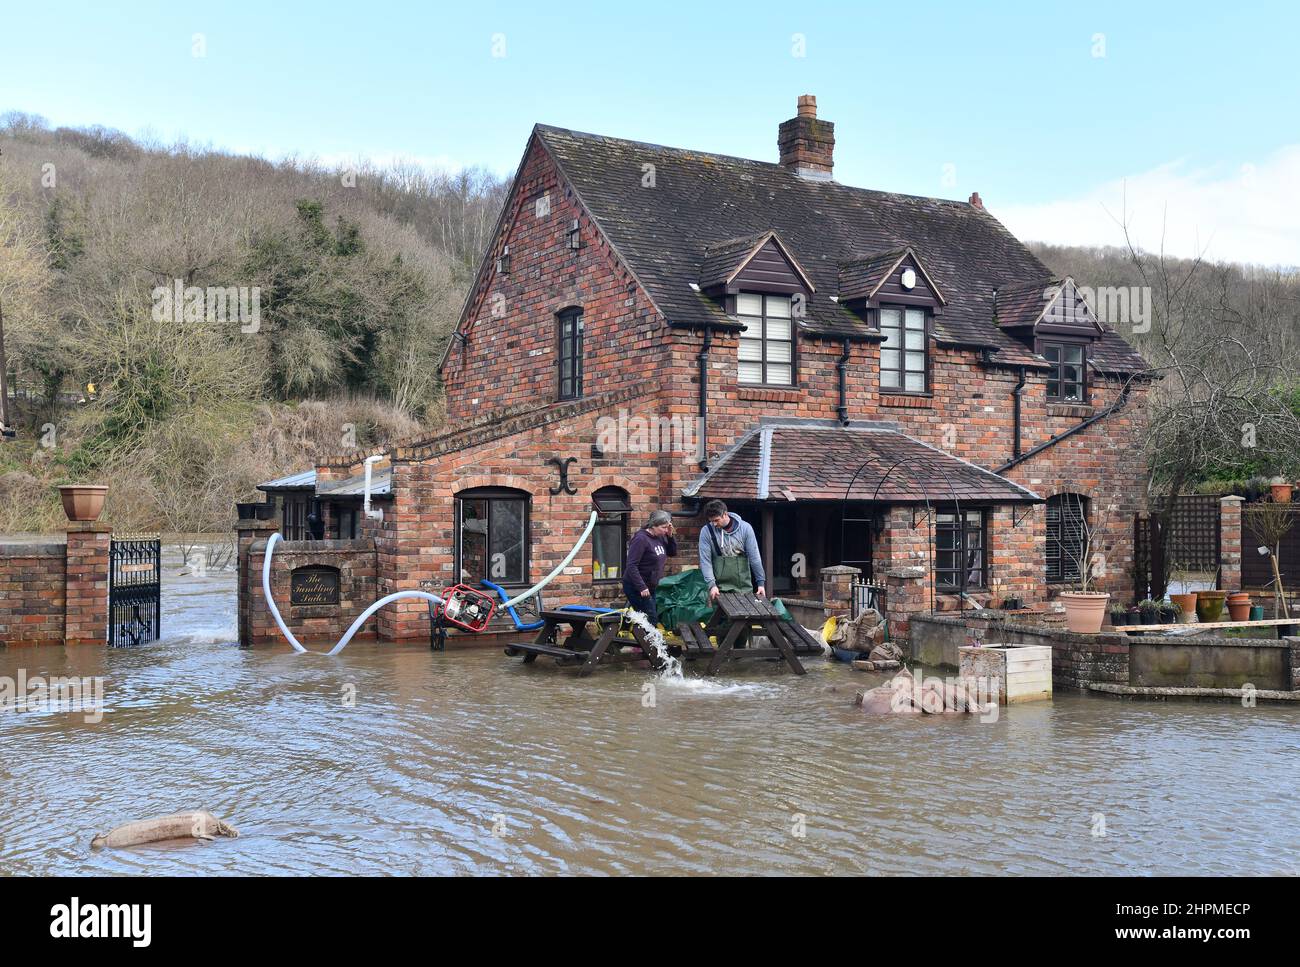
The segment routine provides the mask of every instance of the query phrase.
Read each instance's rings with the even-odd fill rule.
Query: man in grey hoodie
[[[721,590],[741,590],[734,582],[742,583],[743,568],[715,559],[728,558],[745,558],[748,566],[749,576],[752,580],[750,591],[756,586],[758,598],[765,598],[765,574],[754,530],[751,525],[732,512],[719,500],[711,500],[704,507],[705,524],[701,531],[699,541],[699,561],[701,573],[709,587],[710,602],[715,601]],[[732,586],[719,588],[719,580]],[[726,577],[718,573],[724,570],[728,573]]]

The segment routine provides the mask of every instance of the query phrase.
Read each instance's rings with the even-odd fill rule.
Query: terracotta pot
[[[1059,596],[1065,608],[1065,617],[1068,630],[1072,632],[1094,634],[1099,633],[1105,616],[1110,595],[1108,592],[1064,592]]]
[[[102,514],[108,487],[103,485],[65,485],[59,487],[63,508],[68,519],[75,522],[92,522],[97,520]]]
[[[1197,596],[1193,591],[1192,593],[1176,594],[1169,595],[1171,601],[1179,607],[1181,613],[1179,617],[1180,623],[1191,623],[1196,613],[1196,606]]]
[[[1270,489],[1273,501],[1279,503],[1287,503],[1291,502],[1293,489],[1292,484],[1271,484]]]
[[[1248,621],[1251,608],[1249,601],[1242,603],[1238,603],[1228,602],[1228,609],[1231,621]]]
[[[1197,593],[1196,611],[1199,621],[1203,623],[1217,622],[1221,619],[1226,593],[1222,591],[1202,591]]]

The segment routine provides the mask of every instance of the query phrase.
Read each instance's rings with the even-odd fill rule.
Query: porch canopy
[[[782,420],[759,423],[718,457],[708,472],[684,489],[684,496],[759,501],[816,501],[849,500],[899,504],[968,502],[977,503],[1039,503],[1043,497],[997,474],[905,434],[893,423],[874,422],[845,426],[822,420]]]

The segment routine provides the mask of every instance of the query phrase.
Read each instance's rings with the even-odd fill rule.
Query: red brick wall
[[[524,403],[538,405],[558,400],[556,313],[567,307],[582,307],[584,324],[584,385],[587,395],[638,385],[659,366],[666,353],[667,327],[585,214],[546,153],[535,147],[523,168],[510,200],[502,235],[494,244],[491,270],[474,297],[466,346],[453,344],[443,370],[449,419],[464,420],[484,412]],[[510,274],[496,274],[494,262],[504,243],[511,248]],[[569,249],[569,229],[574,219],[580,220],[581,249]],[[540,219],[536,214],[536,199],[549,195],[550,213]]]
[[[107,641],[111,529],[107,524],[91,523],[70,523],[67,536],[66,581],[66,612],[64,630],[64,644],[104,645]]]
[[[66,546],[60,543],[0,545],[0,642],[6,645],[61,643],[63,639],[65,606],[64,588]]]
[[[376,575],[376,556],[372,540],[361,539],[353,541],[310,541],[278,542],[272,560],[271,584],[276,603],[287,626],[303,645],[334,644],[361,613],[380,597]],[[265,540],[258,540],[248,546],[246,566],[241,565],[245,592],[241,596],[241,645],[285,644],[262,593],[261,579],[265,552]],[[294,569],[312,564],[339,568],[340,601],[338,605],[295,606],[291,604],[291,576]],[[353,640],[376,638],[376,621],[371,619]]]

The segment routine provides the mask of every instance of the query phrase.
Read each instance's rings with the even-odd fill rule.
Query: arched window
[[[477,488],[458,492],[455,501],[456,571],[458,582],[475,585],[484,578],[503,585],[526,585],[529,581],[530,522],[529,516],[530,496],[526,492],[508,488]]]
[[[1050,582],[1073,582],[1079,580],[1086,563],[1083,559],[1086,551],[1086,528],[1088,499],[1080,494],[1066,493],[1049,497],[1046,506],[1046,579]]]
[[[621,488],[612,486],[598,489],[593,496],[595,504],[600,513],[593,534],[593,580],[597,582],[608,581],[620,581],[623,577],[628,539],[628,521],[631,511],[630,499],[626,491]]]

